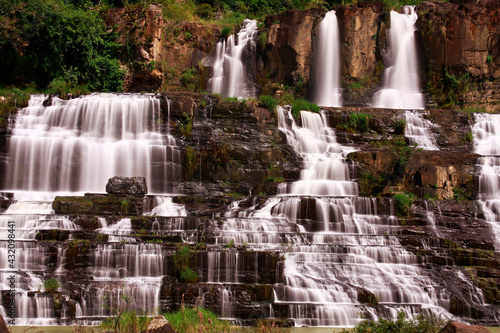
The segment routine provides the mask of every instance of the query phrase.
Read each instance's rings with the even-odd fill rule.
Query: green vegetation
[[[0,37],[0,53],[2,57],[0,64],[0,71],[5,74],[0,77],[0,85],[12,85],[21,86],[22,84],[33,83],[41,90],[51,86],[54,89],[60,89],[63,82],[72,87],[83,85],[90,91],[116,91],[121,90],[124,74],[117,59],[120,45],[116,41],[117,35],[112,29],[108,30],[98,10],[80,9],[86,5],[79,6],[59,0],[46,1],[36,0],[22,1],[0,1],[0,10],[3,27]]]
[[[399,118],[396,122],[394,126],[394,128],[395,134],[400,135],[404,135],[407,123],[405,118]]]
[[[454,196],[453,195],[454,200],[458,200],[462,201],[463,200],[467,200],[468,198],[466,191],[464,189],[455,187],[453,190]]]
[[[106,329],[111,329],[116,332],[139,333],[145,331],[151,320],[147,310],[141,310],[142,313],[138,315],[136,311],[129,309],[132,299],[128,295],[124,295],[118,300],[118,304],[111,305],[111,301],[106,297],[104,301],[107,303],[103,305],[109,312],[110,316],[104,319],[100,327]]]
[[[180,281],[186,283],[195,283],[198,279],[198,273],[189,267],[189,258],[193,255],[193,251],[189,246],[185,245],[179,245],[173,257],[174,267],[175,272]]]
[[[466,107],[461,110],[466,113],[469,119],[472,119],[472,115],[475,113],[486,113],[487,111],[485,107],[483,106],[476,106],[470,105]]]
[[[296,120],[300,119],[300,111],[310,111],[318,113],[320,112],[320,107],[313,103],[302,99],[297,99],[292,102],[292,107],[291,111],[293,116]]]
[[[391,320],[380,319],[379,321],[364,321],[358,324],[352,329],[345,329],[340,332],[343,333],[415,333],[438,333],[448,322],[440,317],[432,316],[426,317],[422,316],[418,316],[416,320],[409,320],[405,318],[404,312],[399,312],[396,319],[391,321]]]
[[[409,211],[413,203],[415,196],[411,193],[398,193],[393,195],[394,200],[395,204],[396,214],[400,217],[405,217],[409,215]]]
[[[229,322],[218,319],[216,315],[207,309],[196,307],[185,307],[182,305],[181,311],[166,313],[163,314],[175,331],[179,333],[204,332],[211,333],[226,333],[230,332],[231,326]]]
[[[261,95],[259,98],[259,105],[264,107],[271,111],[275,111],[278,104],[278,101],[273,97],[269,95]]]
[[[406,143],[404,138],[397,138],[392,141],[392,145],[390,147],[391,150],[395,159],[394,162],[394,170],[396,174],[403,175],[407,165],[410,161],[412,154],[416,151],[422,150],[422,148],[417,148],[417,145],[409,146]]]
[[[58,280],[54,278],[50,278],[44,281],[44,286],[46,293],[53,293],[57,292],[60,286],[60,284]]]
[[[350,113],[349,115],[349,119],[347,124],[343,124],[343,129],[355,132],[367,132],[369,128],[369,124],[372,118],[372,116],[364,113]]]

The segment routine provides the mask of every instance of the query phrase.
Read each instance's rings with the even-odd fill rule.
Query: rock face
[[[499,26],[500,8],[495,1],[470,2],[466,3],[437,2],[425,1],[418,6],[419,19],[421,27],[422,41],[421,45],[425,77],[429,80],[428,93],[438,102],[450,101],[450,93],[458,102],[471,103],[492,103],[485,106],[492,110],[497,110],[496,104],[500,101],[500,97],[497,80],[500,76],[500,43]],[[444,80],[444,87],[439,84],[439,80]],[[440,94],[444,91],[444,95]]]
[[[106,185],[106,192],[110,194],[124,194],[138,196],[142,196],[148,193],[148,187],[147,189],[146,179],[143,177],[120,177],[116,176],[109,179]]]
[[[364,75],[372,76],[376,74],[376,69],[377,63],[380,59],[380,54],[376,52],[379,41],[379,36],[382,29],[386,27],[382,3],[374,1],[363,1],[351,6],[340,6],[335,8],[339,23],[341,38],[342,75],[357,79],[361,79]]]
[[[266,17],[265,25],[266,23],[267,36],[264,54],[264,71],[268,73],[265,77],[270,77],[273,81],[285,84],[296,84],[300,82],[306,86],[310,80],[314,30],[316,22],[324,15],[325,10],[319,9],[311,9],[307,11],[290,10],[278,15],[274,15]]]
[[[145,332],[146,333],[176,333],[167,320],[163,316],[159,316],[155,318],[149,323],[149,324]]]

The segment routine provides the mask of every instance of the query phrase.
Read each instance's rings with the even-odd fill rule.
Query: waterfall
[[[93,94],[66,101],[53,97],[51,106],[44,106],[48,96],[39,95],[31,97],[28,107],[20,110],[9,141],[7,174],[4,187],[10,191],[73,192],[103,192],[108,179],[114,176],[141,176],[146,178],[151,193],[163,193],[172,191],[171,181],[178,179],[181,170],[180,151],[176,144],[174,137],[164,132],[161,119],[160,100],[154,96],[117,94]]]
[[[313,73],[314,77],[314,94],[313,101],[317,104],[323,106],[340,107],[342,103],[342,90],[340,86],[340,42],[339,29],[337,19],[336,12],[332,10],[326,13],[324,18],[318,28],[318,33],[316,41],[316,46],[315,55],[313,63],[314,69]]]
[[[386,68],[384,72],[384,84],[382,89],[375,94],[374,106],[380,108],[405,109],[424,109],[424,100],[423,96],[420,92],[418,61],[416,44],[414,35],[416,28],[415,24],[418,18],[414,6],[404,6],[404,14],[400,14],[395,11],[390,11],[390,28],[388,32],[388,50],[385,59]]]
[[[491,226],[495,239],[495,247],[496,251],[500,251],[500,115],[496,114],[474,114],[475,123],[472,131],[473,135],[474,148],[474,152],[484,156],[478,159],[478,164],[480,165],[479,182],[479,191],[478,202],[484,214],[486,220]]]
[[[213,75],[208,84],[208,90],[213,93],[218,93],[225,97],[234,97],[243,98],[254,97],[256,94],[255,76],[256,56],[256,38],[258,29],[256,20],[245,19],[242,28],[237,35],[230,35],[227,40],[223,39],[217,43],[215,57],[213,65]]]
[[[423,118],[422,114],[417,111],[406,111],[405,114],[406,124],[405,133],[405,137],[409,139],[410,145],[416,145],[420,148],[427,150],[439,150],[436,142],[434,137],[431,132],[432,124],[429,120]]]

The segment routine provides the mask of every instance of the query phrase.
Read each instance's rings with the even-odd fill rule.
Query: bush
[[[395,203],[396,214],[400,217],[404,217],[408,216],[409,212],[410,209],[413,204],[413,201],[415,197],[413,194],[409,193],[398,193],[393,196]]]
[[[349,124],[352,129],[360,132],[364,132],[368,131],[369,125],[369,123],[372,117],[370,115],[363,113],[351,113],[349,116]]]
[[[181,333],[201,332],[214,333],[228,333],[231,329],[231,324],[226,321],[218,319],[216,315],[207,309],[196,307],[185,307],[183,305],[181,310],[176,312],[163,314],[176,332]]]
[[[264,107],[271,111],[275,111],[278,104],[277,100],[273,97],[269,95],[261,95],[259,98],[259,105]]]
[[[298,99],[292,102],[292,114],[293,116],[297,121],[300,117],[300,111],[310,111],[318,113],[321,111],[320,107],[313,103],[302,99]]]
[[[449,322],[439,317],[431,316],[418,316],[416,320],[406,320],[404,312],[399,312],[396,319],[392,321],[383,319],[376,321],[364,321],[358,324],[352,329],[343,329],[340,333],[438,333]]]
[[[405,118],[399,118],[396,122],[394,127],[395,133],[396,134],[400,135],[404,135],[407,123]]]
[[[174,265],[174,269],[178,278],[181,282],[190,283],[195,283],[198,278],[198,274],[193,270],[189,267],[189,259],[192,253],[192,251],[189,246],[179,245],[173,257]]]
[[[214,8],[209,4],[207,2],[196,7],[195,12],[195,14],[201,18],[209,20],[214,18]]]
[[[44,287],[46,292],[49,293],[56,293],[60,286],[60,284],[58,280],[53,278],[51,278],[44,281]]]

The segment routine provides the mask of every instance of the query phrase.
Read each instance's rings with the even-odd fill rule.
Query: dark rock
[[[3,318],[0,313],[0,333],[9,333],[9,331]]]
[[[143,333],[176,333],[176,332],[169,323],[167,319],[163,316],[158,316],[153,319],[149,324],[147,328]]]
[[[83,197],[55,197],[53,204],[53,208],[56,214],[69,215],[78,215],[82,214],[89,215],[112,215],[131,216],[142,215],[143,198],[135,196],[120,196],[96,194],[87,194]]]
[[[457,322],[451,322],[446,325],[440,332],[441,333],[489,333],[490,331],[483,327],[484,326],[476,325],[468,325],[463,323]]]
[[[142,196],[148,193],[146,181],[145,177],[120,177],[116,176],[109,179],[106,185],[106,192],[110,194],[124,194]]]

